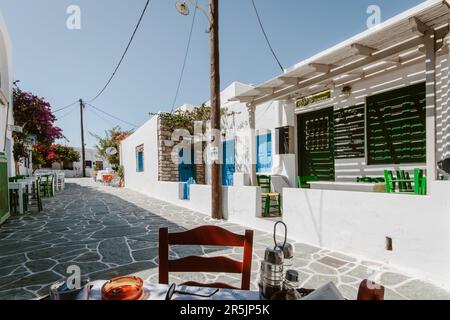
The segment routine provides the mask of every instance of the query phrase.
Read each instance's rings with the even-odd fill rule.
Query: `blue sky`
[[[68,104],[79,98],[90,99],[103,87],[122,54],[146,0],[0,0],[0,9],[7,23],[12,40],[15,78],[20,80],[21,87],[47,99],[55,109]],[[149,8],[133,44],[117,75],[105,93],[93,105],[127,121],[139,126],[149,119],[149,112],[170,111],[172,104],[185,52],[192,17],[181,17],[175,9],[175,0],[152,0]],[[286,68],[366,29],[367,7],[372,4],[380,6],[383,21],[423,1],[420,0],[316,0],[312,1],[296,0],[255,0],[265,27],[282,64]],[[280,71],[267,46],[258,25],[250,0],[221,0],[220,4],[221,16],[221,77],[222,89],[234,81],[257,84],[278,75]],[[208,23],[204,15],[198,14],[191,44],[191,48],[177,105],[188,103],[199,104],[209,99],[209,35],[205,32]],[[72,146],[80,146],[79,113],[74,107],[57,114],[65,117],[57,122]],[[87,110],[85,114],[85,131],[100,134],[117,123],[125,129],[132,128],[98,112]],[[81,7],[81,30],[66,29],[67,7],[73,4]],[[93,146],[97,140],[86,133],[86,145]]]

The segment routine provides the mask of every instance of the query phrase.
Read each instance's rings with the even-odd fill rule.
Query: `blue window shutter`
[[[263,135],[257,136],[257,172],[270,172],[272,167],[272,137],[271,133]]]
[[[143,152],[139,151],[141,152],[138,152],[138,172],[142,172],[144,171],[143,156]]]

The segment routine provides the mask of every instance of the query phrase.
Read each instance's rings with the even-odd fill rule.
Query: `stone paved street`
[[[189,229],[206,224],[216,224],[235,232],[242,233],[245,227],[225,222],[217,222],[201,214],[147,197],[129,190],[106,187],[87,179],[72,179],[68,183],[65,191],[58,193],[55,198],[44,200],[44,213],[33,213],[29,215],[13,217],[0,228],[0,299],[36,299],[46,295],[50,284],[64,277],[68,265],[79,265],[84,274],[94,279],[107,279],[121,275],[134,274],[157,283],[157,265],[158,229],[164,226],[173,232]],[[300,273],[303,287],[314,289],[330,281],[334,281],[347,298],[355,299],[358,286],[362,279],[370,278],[387,286],[386,299],[450,299],[449,293],[427,282],[398,273],[378,263],[365,261],[340,253],[296,243],[295,267]],[[175,246],[170,250],[173,257],[192,255],[226,255],[238,259],[242,258],[242,250],[207,247],[187,247]],[[252,287],[256,290],[259,263],[266,247],[272,245],[272,234],[255,231],[252,279]],[[173,274],[170,281],[179,282],[194,280],[202,282],[219,281],[240,286],[239,276],[233,275],[199,274]]]

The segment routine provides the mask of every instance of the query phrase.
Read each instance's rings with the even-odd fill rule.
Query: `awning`
[[[288,69],[281,75],[229,100],[258,105],[273,100],[289,99],[313,93],[332,84],[336,86],[341,86],[347,83],[370,77],[385,71],[410,65],[425,57],[423,52],[425,33],[431,31],[435,32],[440,49],[439,54],[448,52],[448,43],[444,40],[449,31],[450,13],[450,5],[449,0],[429,0],[377,26],[359,34]]]

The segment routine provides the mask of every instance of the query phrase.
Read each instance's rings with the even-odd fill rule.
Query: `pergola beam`
[[[357,51],[355,52],[359,55],[366,56],[370,56],[374,54],[374,53],[378,51],[377,49],[363,45],[358,43],[355,43],[351,45],[352,50]]]
[[[426,32],[431,30],[431,28],[429,27],[418,18],[417,17],[413,17],[409,19],[409,23],[412,28],[413,33],[418,34],[416,35],[424,36]]]
[[[385,50],[377,52],[373,55],[337,68],[330,72],[299,83],[299,84],[280,90],[271,95],[254,99],[254,104],[256,105],[261,104],[274,99],[278,99],[286,96],[305,87],[308,87],[312,85],[335,77],[341,74],[347,73],[387,58],[399,53],[418,46],[424,43],[424,37],[417,37]]]
[[[338,67],[333,65],[328,64],[316,63],[311,63],[308,65],[316,71],[317,72],[324,73],[328,73],[332,70],[331,69]]]
[[[273,88],[256,88],[252,90],[256,91],[256,92],[264,95],[268,94],[271,94],[275,92],[275,89]]]
[[[303,78],[295,77],[280,77],[279,80],[281,80],[284,84],[289,85],[295,85],[299,83],[302,79]]]

